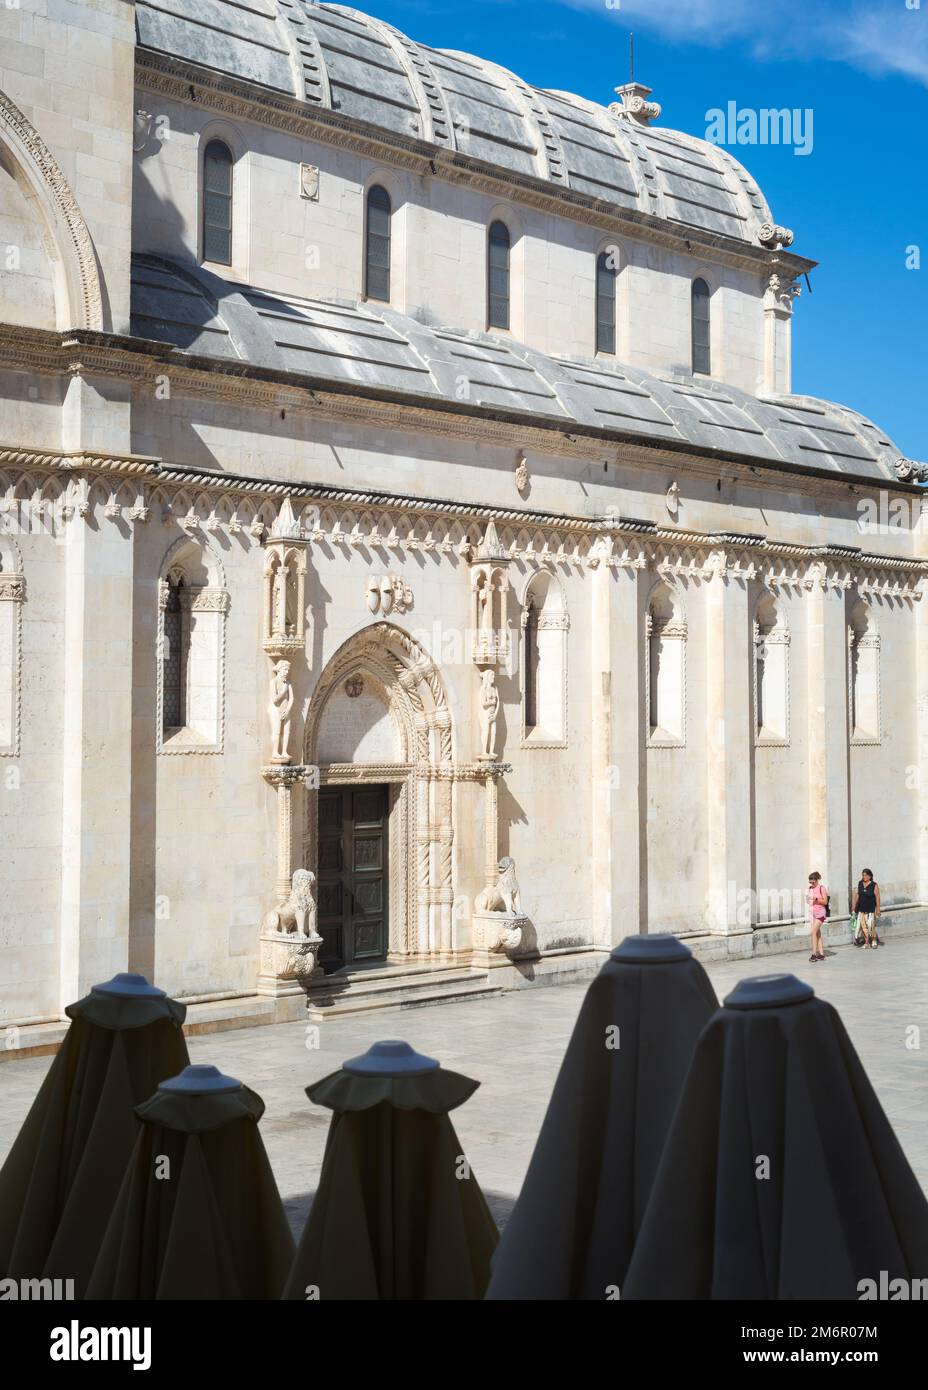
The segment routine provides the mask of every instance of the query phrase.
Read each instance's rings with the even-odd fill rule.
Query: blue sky
[[[614,99],[613,88],[628,79],[628,33],[635,32],[636,78],[652,87],[663,109],[660,124],[705,136],[707,110],[735,101],[739,107],[812,110],[814,144],[804,157],[781,145],[731,147],[759,182],[778,222],[795,229],[794,251],[819,261],[810,294],[804,288],[793,319],[794,390],[849,404],[875,420],[909,458],[928,459],[926,343],[928,319],[928,0],[620,0],[616,9],[599,0],[362,0],[359,7],[429,44],[481,54],[538,85],[576,92],[606,105]],[[920,247],[922,269],[906,269],[906,247]]]

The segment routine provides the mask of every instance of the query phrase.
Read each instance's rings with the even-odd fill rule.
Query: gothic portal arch
[[[387,783],[392,791],[389,821],[389,956],[450,960],[456,948],[453,933],[453,744],[451,715],[442,678],[430,656],[409,634],[391,623],[377,622],[357,632],[329,660],[311,697],[305,725],[304,765],[319,768],[319,786]],[[303,866],[318,873],[318,792],[308,785],[305,800]]]

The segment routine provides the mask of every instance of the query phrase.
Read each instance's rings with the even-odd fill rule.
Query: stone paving
[[[381,1038],[400,1037],[451,1067],[481,1080],[481,1087],[452,1120],[500,1225],[504,1223],[520,1187],[586,983],[525,990],[471,1002],[334,1019],[319,1028],[319,1049],[308,1050],[304,1023],[232,1031],[189,1039],[192,1060],[212,1063],[249,1084],[267,1103],[261,1129],[294,1231],[299,1233],[318,1179],[330,1114],[308,1102],[302,1089]],[[807,981],[839,1011],[912,1166],[928,1193],[928,937],[915,937],[869,952],[849,946],[831,950],[825,963],[811,964],[800,954],[710,965],[708,971],[720,1000],[741,977],[789,970]],[[45,1056],[0,1065],[0,1162],[4,1158],[51,1061]],[[906,1047],[907,1028],[920,1028],[924,1047]]]

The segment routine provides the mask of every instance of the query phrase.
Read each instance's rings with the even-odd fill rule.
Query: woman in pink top
[[[822,936],[822,927],[827,915],[827,906],[829,902],[829,894],[822,881],[821,874],[815,870],[809,876],[808,899],[811,919],[812,953],[810,957],[811,962],[825,959]]]

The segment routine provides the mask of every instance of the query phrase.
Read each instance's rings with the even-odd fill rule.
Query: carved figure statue
[[[290,661],[280,660],[273,664],[268,711],[271,726],[272,762],[289,762],[288,750],[291,722],[291,714],[294,701],[293,689],[289,681]]]
[[[480,699],[481,757],[492,758],[496,756],[496,725],[500,704],[500,697],[495,685],[495,673],[491,668],[482,672]]]
[[[492,580],[488,577],[484,577],[479,585],[478,591],[479,613],[479,627],[484,632],[490,632],[493,626],[492,603]]]
[[[315,876],[311,871],[301,868],[294,871],[290,895],[285,903],[270,911],[265,918],[265,930],[286,933],[297,933],[302,936],[316,936],[316,910],[314,894]]]
[[[501,913],[508,916],[517,916],[521,914],[520,892],[513,859],[508,855],[499,860],[499,876],[496,884],[491,888],[484,888],[477,896],[475,902],[475,911],[484,912]]]
[[[273,581],[272,608],[272,636],[285,636],[287,632],[287,581],[288,577],[286,565],[282,564],[275,569]]]

